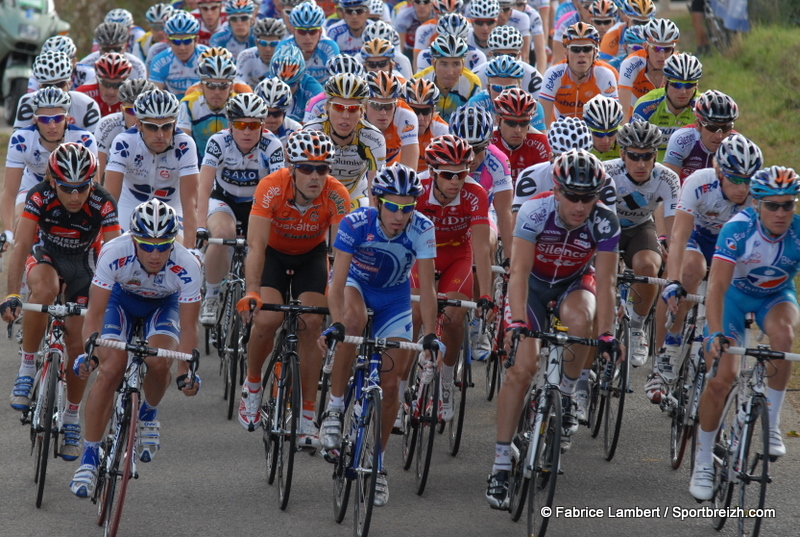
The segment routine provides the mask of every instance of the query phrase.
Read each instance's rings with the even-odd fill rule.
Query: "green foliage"
[[[149,7],[157,2],[153,0],[126,0],[124,7],[120,2],[113,0],[54,0],[59,17],[71,24],[70,34],[78,48],[78,58],[90,54],[94,30],[103,20],[107,12],[114,8],[123,7],[132,13],[135,21],[138,25],[147,28],[147,23],[144,14]]]

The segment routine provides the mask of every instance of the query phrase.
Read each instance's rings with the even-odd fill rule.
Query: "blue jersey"
[[[334,56],[340,54],[340,50],[336,42],[326,37],[321,37],[310,58],[305,60],[306,70],[306,74],[310,75],[322,85],[328,80],[328,74],[325,66],[328,60]],[[289,47],[297,47],[294,35],[283,39],[275,50],[274,57],[280,55],[282,51]]]
[[[252,30],[245,41],[241,41],[234,36],[230,28],[229,27],[221,31],[212,35],[209,42],[209,46],[214,47],[222,47],[227,49],[232,53],[234,58],[238,58],[240,53],[249,48],[256,46],[256,39],[252,32]]]
[[[758,297],[768,296],[789,289],[794,290],[793,279],[798,270],[800,261],[800,216],[795,215],[789,229],[779,237],[772,237],[763,227],[754,209],[748,208],[735,216],[723,226],[718,238],[714,259],[735,264],[732,286],[747,295]]]
[[[436,257],[435,235],[434,226],[430,219],[415,210],[406,228],[401,234],[391,239],[387,238],[380,226],[378,209],[371,207],[364,207],[355,210],[344,217],[340,224],[334,247],[353,256],[348,275],[349,279],[356,280],[362,287],[377,288],[389,288],[404,284],[409,285],[409,273],[417,259],[431,259]]]
[[[171,49],[166,49],[155,56],[152,62],[150,72],[150,81],[159,84],[163,84],[165,89],[175,95],[179,101],[183,98],[187,89],[201,80],[196,72],[199,55],[208,48],[203,45],[196,45],[194,52],[187,62],[183,62],[176,57]]]
[[[287,113],[290,118],[298,122],[304,121],[305,110],[309,100],[323,92],[323,86],[310,75],[306,73],[301,81],[297,90],[293,95],[292,104]]]

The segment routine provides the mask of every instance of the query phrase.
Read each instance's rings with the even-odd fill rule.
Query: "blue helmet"
[[[751,179],[750,186],[750,194],[756,199],[761,199],[767,197],[789,195],[797,196],[800,191],[800,181],[797,174],[793,169],[779,166],[773,166],[759,170]]]
[[[252,14],[255,10],[255,4],[250,0],[226,0],[224,5],[225,7],[225,12],[227,15],[238,14]]]
[[[503,55],[492,58],[488,63],[485,70],[486,77],[503,77],[519,79],[523,78],[524,74],[524,69],[521,62],[507,55]]]
[[[423,190],[421,182],[417,175],[416,171],[400,163],[395,163],[390,166],[385,167],[377,174],[373,180],[372,189],[372,194],[377,197],[385,195],[411,196],[416,197],[422,194]]]
[[[270,64],[270,76],[279,78],[291,86],[301,81],[305,73],[306,69],[305,61],[299,47],[286,47],[278,54],[273,57]]]
[[[492,114],[481,107],[465,105],[457,109],[452,115],[450,119],[450,131],[453,135],[465,139],[472,147],[479,147],[488,144],[491,138],[493,127],[493,119]]]
[[[322,26],[325,19],[325,14],[322,8],[310,2],[304,2],[292,9],[290,16],[290,22],[294,27],[303,29],[318,28]]]
[[[167,20],[165,24],[165,31],[167,35],[196,35],[200,29],[200,25],[197,19],[187,12],[180,10],[176,10]]]

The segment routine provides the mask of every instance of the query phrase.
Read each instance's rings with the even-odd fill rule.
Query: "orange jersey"
[[[623,61],[620,67],[621,75],[619,79],[619,87],[630,90],[632,94],[630,106],[635,106],[637,100],[656,88],[647,76],[647,70],[648,62],[646,50],[639,50],[627,56]]]
[[[449,133],[449,124],[442,119],[438,113],[434,112],[434,116],[428,129],[424,134],[420,134],[418,138],[419,142],[419,159],[417,168],[417,172],[427,171],[428,165],[425,159],[425,151],[432,139]]]
[[[386,145],[386,167],[400,160],[402,146],[418,143],[418,120],[412,109],[404,102],[398,100],[394,117],[386,132],[383,132]]]
[[[272,221],[268,245],[278,251],[290,255],[296,255],[307,253],[325,240],[329,227],[333,224],[338,224],[349,211],[350,199],[346,188],[329,174],[320,194],[313,202],[301,212],[294,202],[295,189],[289,169],[284,168],[261,179],[255,191],[251,214]]]
[[[600,52],[613,57],[618,55],[621,39],[626,27],[626,23],[618,23],[609,29],[603,37],[600,44]]]
[[[583,82],[576,84],[571,77],[566,60],[548,68],[544,76],[544,83],[540,92],[540,100],[554,102],[554,119],[566,116],[582,118],[584,104],[598,94],[617,99],[618,95],[617,81],[615,71],[603,63],[595,62],[591,69],[591,73]]]

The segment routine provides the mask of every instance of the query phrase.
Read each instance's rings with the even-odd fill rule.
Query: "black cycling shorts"
[[[292,298],[296,299],[305,292],[313,292],[325,295],[328,277],[328,252],[326,243],[323,241],[307,253],[295,255],[291,255],[280,252],[267,246],[261,281],[261,286],[277,289],[283,297],[291,284]],[[294,274],[287,274],[287,270],[291,270]]]
[[[34,246],[26,261],[26,273],[35,265],[43,263],[53,266],[66,288],[64,297],[66,301],[86,305],[88,301],[89,290],[94,272],[94,259],[85,252],[75,255],[68,255],[62,254],[52,255],[43,246]]]
[[[706,0],[692,0],[690,8],[691,13],[692,12],[698,12],[703,13],[704,11],[704,7]]]

